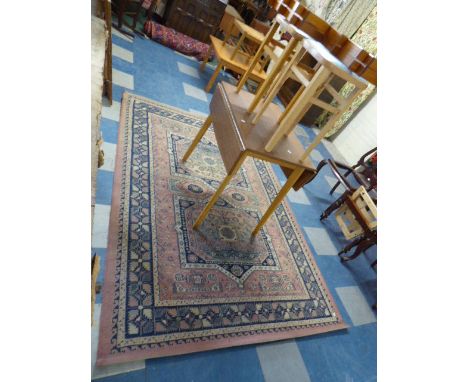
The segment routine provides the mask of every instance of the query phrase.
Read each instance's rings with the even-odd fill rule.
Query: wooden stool
[[[194,228],[199,227],[220,195],[241,166],[243,162],[248,156],[279,164],[289,176],[285,184],[281,189],[251,234],[256,235],[292,187],[296,184],[302,184],[311,180],[315,176],[316,171],[310,160],[304,161],[299,160],[304,149],[297,137],[293,135],[284,139],[269,153],[264,150],[265,144],[273,132],[274,122],[281,112],[279,106],[272,104],[263,118],[254,126],[246,120],[247,115],[246,111],[253,98],[252,94],[245,92],[237,93],[235,87],[223,81],[217,87],[210,103],[210,114],[181,161],[186,161],[211,124],[213,123],[216,139],[227,172],[226,176],[194,224]]]
[[[235,51],[237,48],[227,44],[210,34],[211,45],[208,53],[201,65],[199,69],[203,71],[210,56],[214,52],[218,61],[218,64],[205,89],[206,92],[209,92],[222,68],[225,67],[239,74],[243,74],[247,69],[249,64],[250,56],[242,51]],[[257,64],[255,68],[251,73],[251,78],[260,83],[261,83],[266,79],[267,75],[261,66]]]
[[[305,160],[325,135],[334,125],[337,120],[353,101],[367,86],[366,81],[350,71],[319,42],[310,38],[302,40],[302,49],[298,49],[292,59],[284,66],[274,81],[273,85],[266,93],[266,98],[260,103],[262,94],[258,93],[256,98],[247,111],[253,112],[258,104],[259,110],[252,120],[253,124],[257,122],[279,91],[285,81],[293,75],[301,83],[301,87],[278,120],[278,125],[276,130],[265,146],[265,151],[271,151],[284,136],[290,135],[293,130],[307,111],[311,105],[316,105],[331,114],[327,123],[302,155],[301,160]],[[334,75],[354,85],[353,91],[347,96],[342,96],[331,86],[330,82]],[[309,76],[300,68],[299,62],[307,52],[317,60],[315,74]],[[326,90],[332,97],[334,102],[328,103],[319,99],[320,94]]]
[[[258,63],[263,69],[270,60],[274,64],[267,77],[259,88],[253,101],[254,108],[261,98],[270,87],[283,67],[291,58],[295,50],[298,49],[298,44],[306,35],[296,28],[292,28],[282,15],[277,15],[270,29],[261,43],[255,55],[251,61],[247,70],[239,81],[237,88],[237,92],[241,91],[247,80],[251,77],[251,74]],[[290,41],[286,46],[273,38],[278,30],[289,32],[292,36]],[[282,53],[278,56],[274,51],[276,47],[281,47]]]

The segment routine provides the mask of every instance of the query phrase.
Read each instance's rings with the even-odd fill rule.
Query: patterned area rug
[[[249,235],[280,187],[269,163],[249,158],[224,192],[198,231],[192,229],[193,223],[226,174],[211,127],[186,164],[181,164],[180,160],[203,122],[199,117],[125,92],[122,101],[110,224],[109,239],[97,365],[102,365],[290,338],[326,332],[346,327],[323,280],[287,202],[283,202],[252,242]]]

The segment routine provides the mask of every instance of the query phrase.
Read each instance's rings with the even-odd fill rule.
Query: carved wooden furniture
[[[377,148],[373,148],[373,149],[365,153],[358,161],[355,165],[351,166],[338,162],[334,162],[338,167],[346,170],[343,175],[345,178],[352,173],[356,181],[366,189],[366,192],[377,188]],[[339,180],[331,190],[329,194],[332,194],[340,184]]]
[[[270,152],[265,151],[264,146],[273,132],[275,121],[281,112],[280,108],[275,104],[269,105],[268,111],[255,126],[247,120],[247,115],[246,111],[253,99],[253,95],[245,91],[238,93],[235,87],[224,82],[218,84],[210,104],[210,114],[184,156],[183,161],[187,160],[196,146],[212,123],[220,152],[226,169],[227,175],[203,210],[195,223],[194,228],[199,227],[220,195],[241,166],[243,162],[248,156],[268,161],[280,165],[289,176],[286,182],[251,234],[256,235],[286,195],[291,188],[309,181],[315,176],[316,171],[309,159],[304,161],[299,160],[303,151],[303,147],[295,135],[285,138]]]
[[[211,34],[212,36],[218,28],[226,7],[226,4],[218,0],[172,0],[167,3],[165,12],[166,26],[173,28],[182,33],[200,41],[205,43],[209,43]]]
[[[338,254],[343,262],[354,259],[364,251],[372,246],[377,244],[377,214],[376,199],[372,198],[362,185],[355,190],[338,169],[337,163],[331,159],[327,159],[321,161],[317,167],[317,174],[327,163],[332,171],[337,178],[339,182],[345,189],[344,193],[321,214],[320,220],[324,220],[332,213],[336,211],[335,215],[337,222],[341,229],[346,239],[353,241],[342,249]],[[354,247],[356,248],[352,256],[340,256],[349,251]]]

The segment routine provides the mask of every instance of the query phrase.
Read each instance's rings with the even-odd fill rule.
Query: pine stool
[[[301,87],[287,106],[277,122],[277,128],[265,147],[265,151],[271,151],[283,137],[290,135],[311,105],[316,105],[330,113],[329,120],[303,154],[300,160],[305,160],[313,149],[317,146],[325,135],[334,125],[339,118],[347,109],[358,95],[367,87],[367,81],[361,78],[352,72],[326,49],[324,45],[311,38],[302,40],[302,48],[297,50],[294,56],[282,69],[276,77],[272,86],[266,93],[266,97],[263,101],[259,93],[247,111],[254,112],[259,105],[259,111],[252,117],[252,122],[256,123],[265,112],[285,81],[293,74],[301,82]],[[334,75],[354,85],[354,89],[346,97],[341,94],[329,84]],[[317,62],[314,75],[306,76],[300,69],[299,63],[305,54],[310,54]],[[320,100],[319,95],[326,90],[333,98],[333,102],[329,103]]]

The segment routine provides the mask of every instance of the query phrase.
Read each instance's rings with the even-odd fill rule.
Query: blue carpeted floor
[[[369,266],[376,257],[376,248],[372,249],[362,256],[346,264],[340,263],[337,253],[346,243],[333,217],[323,223],[319,221],[320,214],[340,193],[329,196],[329,191],[335,180],[327,167],[314,181],[298,192],[290,192],[288,199],[309,243],[318,265],[349,328],[345,331],[256,346],[248,346],[138,362],[101,368],[93,367],[93,380],[105,382],[134,381],[205,381],[332,381],[355,382],[376,380],[376,316],[370,307],[376,300],[376,274]],[[214,70],[208,65],[204,73],[199,71],[197,62],[156,43],[137,36],[132,40],[116,32],[112,36],[114,46],[113,67],[113,106],[103,108],[101,123],[106,164],[98,170],[95,220],[93,229],[92,252],[101,255],[101,270],[98,280],[102,284],[106,257],[107,231],[111,199],[115,150],[117,138],[120,99],[125,90],[192,112],[207,113],[212,94],[205,93],[203,89]],[[333,154],[321,143],[311,156],[315,164]],[[310,142],[315,133],[310,129],[298,127],[296,131],[303,142]],[[95,320],[99,320],[101,298],[98,294]],[[93,330],[93,352],[97,344],[97,326]],[[284,181],[284,176],[280,169],[275,168],[278,178]],[[219,79],[235,82],[229,75],[221,75]]]

